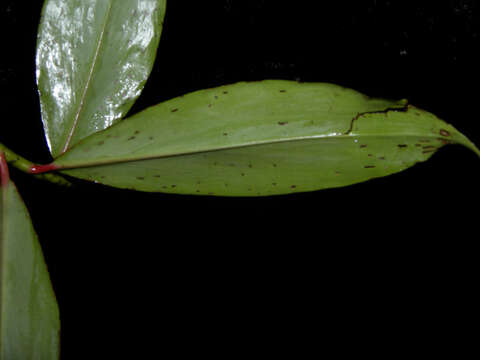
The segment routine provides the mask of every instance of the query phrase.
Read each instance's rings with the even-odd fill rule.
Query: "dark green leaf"
[[[37,47],[37,78],[41,104],[43,124],[51,153],[55,157],[64,152],[80,140],[95,132],[107,128],[124,116],[141,92],[153,65],[160,36],[166,4],[166,0],[70,0],[47,0],[44,6]]]
[[[473,144],[450,125],[427,112],[407,105],[405,101],[392,101],[369,98],[355,91],[329,84],[301,83],[271,80],[255,83],[242,83],[200,91],[177,98],[148,109],[104,131],[89,137],[54,162],[69,175],[121,188],[187,194],[208,194],[230,196],[251,196],[293,193],[348,185],[398,172],[427,159],[442,146],[449,143],[463,144],[480,154]]]
[[[41,248],[26,209],[13,183],[9,180],[7,167],[4,155],[0,153],[0,173],[1,177],[0,204],[0,359],[4,360],[17,359],[59,359],[59,333],[60,325],[58,308]]]

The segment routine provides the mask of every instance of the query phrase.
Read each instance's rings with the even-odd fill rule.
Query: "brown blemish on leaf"
[[[291,185],[290,188],[294,189],[298,186],[295,185]]]
[[[176,188],[176,185],[171,185],[171,188]]]
[[[452,141],[442,138],[437,139],[444,145],[451,144],[452,142]]]
[[[443,129],[440,129],[439,133],[441,133],[439,134],[446,137],[450,136],[450,134],[447,130]]]
[[[171,110],[172,113],[175,112],[179,111],[178,110],[178,108],[175,108]]]
[[[397,146],[400,148],[405,148],[409,145],[405,144],[398,144]]]
[[[154,138],[155,137],[151,136],[150,135],[149,140],[153,140]]]
[[[137,135],[141,132],[138,130],[137,130],[133,133],[136,135]]]
[[[136,138],[135,136],[132,136],[127,139],[128,140],[132,140]]]
[[[385,160],[385,158],[386,157],[382,156],[378,158],[381,160]]]
[[[104,144],[104,141],[101,141],[96,144],[99,145],[99,146]]]
[[[377,166],[371,165],[368,165],[364,166],[364,168],[374,168]]]
[[[228,94],[228,91],[223,91],[223,94]]]
[[[288,124],[288,122],[277,122],[279,123],[277,124],[282,126]]]
[[[425,150],[421,152],[424,154],[431,153],[435,151],[435,149],[431,150]]]
[[[228,133],[224,132],[226,133],[223,133],[223,136],[228,136]]]
[[[436,147],[432,145],[426,145],[428,146],[423,146],[423,149],[427,150],[428,149],[435,149]]]
[[[371,157],[373,156],[373,154],[369,154],[366,156]]]
[[[286,90],[282,89],[283,90],[279,90],[280,93],[286,93]]]
[[[136,177],[136,179],[140,180],[144,180],[144,177]]]
[[[365,148],[368,146],[366,144],[362,144],[361,143],[360,148]]]

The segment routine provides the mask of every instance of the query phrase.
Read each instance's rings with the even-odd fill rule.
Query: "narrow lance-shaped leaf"
[[[355,91],[325,83],[302,83],[271,80],[255,83],[242,83],[195,92],[152,107],[104,131],[87,138],[52,164],[35,170],[62,169],[65,174],[121,188],[187,194],[203,194],[233,196],[251,196],[293,193],[348,185],[398,172],[427,159],[438,149],[448,143],[460,143],[480,154],[472,143],[450,125],[427,112],[408,105],[403,100],[399,102],[369,98]]]
[[[0,360],[21,359],[59,359],[59,333],[60,325],[58,308],[41,248],[29,217],[27,210],[20,197],[14,184],[10,181],[5,158],[1,152],[0,161],[1,187],[0,192]]]
[[[87,136],[110,126],[125,115],[139,95],[151,71],[160,37],[166,4],[166,0],[46,0],[39,29],[36,60],[37,66],[37,78],[44,128],[51,153],[56,157]]]

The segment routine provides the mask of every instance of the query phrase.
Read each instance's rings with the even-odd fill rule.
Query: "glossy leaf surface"
[[[54,164],[62,168],[73,168],[64,172],[69,175],[121,188],[172,193],[235,196],[254,196],[292,193],[344,186],[395,173],[427,159],[438,149],[447,143],[460,143],[479,153],[471,142],[451,126],[429,113],[408,105],[403,100],[399,102],[370,98],[352,90],[325,83],[303,83],[272,80],[254,83],[241,83],[195,92],[152,107],[104,131],[89,137],[58,159]]]
[[[0,154],[1,159],[0,170],[2,180],[0,198],[0,356],[0,360],[17,359],[59,359],[59,333],[60,325],[58,308],[41,248],[29,217],[28,212],[19,195],[15,186],[8,178],[8,171],[4,155]]]
[[[37,78],[44,128],[51,153],[55,158],[86,136],[110,126],[125,115],[139,95],[151,71],[160,37],[166,4],[166,0],[46,0],[39,29],[36,60],[37,68]]]

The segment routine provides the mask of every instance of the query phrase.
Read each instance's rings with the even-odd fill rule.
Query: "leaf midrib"
[[[104,42],[105,34],[107,26],[110,20],[111,11],[112,7],[112,1],[109,1],[107,13],[105,17],[105,21],[103,26],[99,37],[97,46],[93,57],[92,64],[90,68],[89,73],[82,96],[80,100],[78,108],[75,114],[73,123],[61,152],[61,154],[65,153],[68,149],[70,145],[76,130],[77,130],[80,116],[83,111],[85,107],[85,100],[89,90],[90,86],[98,61],[98,57]]]
[[[415,134],[393,134],[389,135],[367,134],[347,134],[349,135],[342,134],[340,135],[327,135],[307,136],[287,138],[272,140],[259,141],[248,143],[244,143],[233,145],[213,148],[197,149],[189,151],[167,153],[151,155],[152,156],[127,157],[107,158],[94,162],[80,162],[76,163],[73,161],[64,165],[59,164],[61,170],[101,166],[132,162],[183,156],[220,151],[224,151],[250,147],[266,145],[300,141],[314,140],[331,139],[351,139],[352,141],[357,138],[373,137],[382,138],[394,138],[399,136],[408,137],[435,139],[439,138],[439,136],[432,134],[423,135]],[[451,139],[452,143],[458,142]]]

